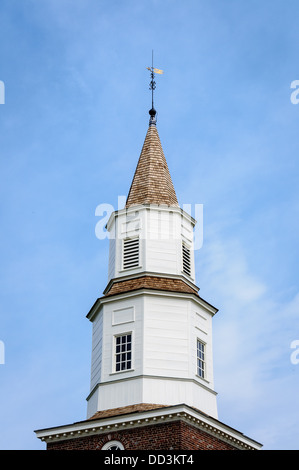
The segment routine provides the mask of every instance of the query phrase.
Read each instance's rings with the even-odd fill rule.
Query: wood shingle
[[[179,205],[162,147],[156,126],[151,125],[148,129],[143,146],[128,195],[126,203],[127,208],[133,205],[146,204],[160,204],[178,207]]]

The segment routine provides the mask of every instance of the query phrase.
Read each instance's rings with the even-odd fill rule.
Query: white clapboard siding
[[[100,312],[93,323],[92,340],[92,351],[91,374],[91,389],[99,382],[101,381],[102,357],[103,328],[103,314],[104,313]]]

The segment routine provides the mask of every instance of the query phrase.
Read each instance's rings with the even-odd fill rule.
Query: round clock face
[[[121,442],[117,441],[108,441],[102,448],[102,450],[112,450],[110,451],[119,450],[124,450],[124,447]]]

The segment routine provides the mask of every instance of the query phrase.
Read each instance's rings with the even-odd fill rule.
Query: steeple
[[[164,205],[178,207],[179,205],[162,147],[156,125],[156,111],[154,107],[154,91],[156,87],[155,77],[155,73],[163,74],[162,70],[153,67],[153,54],[152,56],[152,67],[146,67],[151,73],[151,79],[149,88],[152,93],[152,106],[149,112],[150,115],[149,126],[133,179],[126,202],[126,209],[132,205],[147,204],[151,204]]]
[[[87,398],[87,419],[68,425],[36,431],[39,438],[45,441],[48,449],[83,450],[99,449],[104,450],[153,450],[256,449],[260,447],[258,443],[218,421],[217,402],[213,376],[212,321],[217,309],[200,297],[195,283],[194,228],[196,221],[179,206],[159,137],[156,125],[156,113],[153,102],[154,74],[163,72],[152,67],[151,72],[152,107],[150,111],[150,122],[127,199],[125,208],[112,212],[106,226],[110,235],[109,244],[108,284],[102,295],[95,302],[86,317],[93,323],[90,387],[90,392]]]
[[[162,147],[157,129],[155,125],[149,125],[143,146],[126,202],[126,208],[139,204],[161,204],[178,207],[179,205]]]

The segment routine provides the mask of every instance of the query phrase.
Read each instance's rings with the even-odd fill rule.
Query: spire
[[[140,204],[162,204],[170,206],[179,206],[174,188],[168,168],[156,126],[156,111],[154,107],[154,92],[156,85],[154,78],[156,73],[163,74],[162,70],[153,67],[153,53],[152,55],[152,67],[146,67],[151,73],[150,89],[152,92],[152,107],[149,112],[150,116],[149,126],[133,179],[127,199],[126,204],[127,208],[133,205]]]
[[[162,74],[163,74],[163,71],[154,67],[153,64],[153,50],[152,52],[152,67],[147,67],[147,68],[151,73],[151,80],[149,88],[152,92],[152,107],[149,112],[150,116],[149,126],[150,125],[156,125],[156,111],[154,107],[154,91],[156,88],[156,83],[154,79],[155,77],[155,73]]]
[[[164,204],[179,207],[178,202],[167,164],[164,154],[156,126],[150,124],[146,136],[133,179],[127,199],[126,207],[138,204]]]

